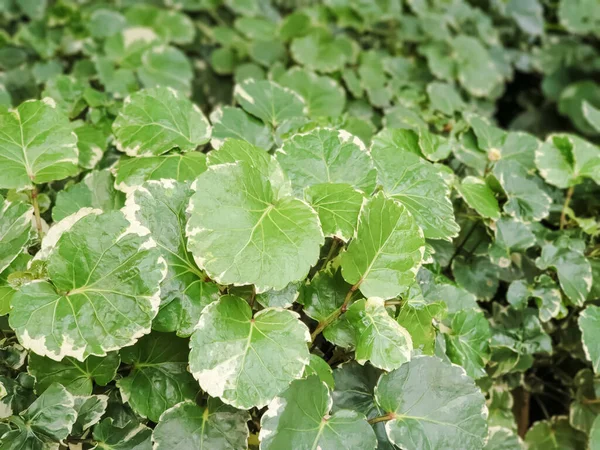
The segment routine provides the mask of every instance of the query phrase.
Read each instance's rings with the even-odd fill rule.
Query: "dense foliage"
[[[250,448],[267,450],[600,449],[600,146],[600,5],[597,0],[147,0],[1,0],[0,11],[0,449],[236,450]]]

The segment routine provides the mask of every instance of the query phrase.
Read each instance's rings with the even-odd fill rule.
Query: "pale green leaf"
[[[391,147],[372,149],[372,156],[378,171],[378,180],[387,194],[402,203],[414,217],[417,223],[422,228],[426,238],[435,239],[449,239],[458,235],[459,227],[455,222],[452,204],[449,198],[450,191],[437,169],[430,163],[412,153]]]
[[[214,284],[204,281],[204,277],[187,251],[187,239],[185,235],[186,211],[189,198],[192,192],[188,183],[182,183],[167,179],[157,181],[149,181],[131,191],[128,195],[126,207],[134,212],[135,220],[149,231],[168,266],[166,278],[161,282],[161,302],[159,312],[153,323],[153,328],[160,331],[174,331],[180,336],[189,336],[193,331],[204,307],[218,298],[218,287]],[[166,409],[179,402],[166,406]]]
[[[596,131],[600,132],[600,110],[592,105],[585,100],[583,103],[583,114],[587,121]]]
[[[463,369],[446,363],[436,357],[426,356],[418,356],[395,371],[382,375],[375,389],[376,402],[385,412],[395,414],[395,418],[386,423],[386,432],[393,443],[407,450],[436,449],[483,449],[487,435],[487,410],[484,397],[471,378],[466,375]]]
[[[578,319],[579,327],[582,333],[582,340],[583,346],[587,359],[592,362],[592,365],[595,373],[600,373],[600,307],[593,305],[589,305],[580,315]]]
[[[99,422],[105,412],[107,407],[108,397],[104,395],[93,395],[89,396],[74,396],[74,408],[77,413],[77,419],[73,427],[71,434],[77,436],[81,435],[92,426]]]
[[[299,296],[300,283],[291,283],[282,290],[272,290],[257,294],[256,295],[256,301],[264,307],[266,308],[271,307],[290,308]]]
[[[80,182],[70,186],[65,189],[58,192],[54,206],[52,210],[52,219],[57,222],[85,207],[97,208],[105,212],[119,209],[124,206],[125,200],[125,196],[114,188],[115,180],[109,169],[98,171],[93,171],[87,174]]]
[[[109,450],[152,450],[152,444],[151,440],[152,430],[144,425],[132,421],[121,427],[115,425],[112,418],[107,418],[94,427],[93,432],[93,437],[96,442],[94,449]]]
[[[600,184],[600,148],[574,135],[566,134],[555,134],[548,137],[546,141],[536,153],[536,165],[542,176],[548,183],[563,189],[581,183],[584,178],[590,178]]]
[[[471,176],[467,176],[456,186],[458,191],[469,206],[477,211],[481,216],[497,220],[500,216],[500,212],[498,202],[493,192],[481,178]]]
[[[504,211],[515,218],[525,222],[538,221],[544,218],[548,215],[552,201],[549,195],[539,187],[534,178],[529,175],[524,167],[519,163],[513,160],[504,161],[500,160],[494,167],[493,172],[506,194],[508,198],[507,202],[503,206]]]
[[[541,256],[535,260],[537,267],[543,270],[553,267],[556,270],[561,287],[564,292],[574,305],[582,306],[586,299],[591,289],[592,283],[592,274],[591,267],[589,262],[582,252],[578,250],[567,242],[562,242],[558,241],[554,243],[549,243],[543,246]]]
[[[406,302],[402,307],[396,319],[400,325],[406,329],[411,335],[414,349],[415,352],[420,352],[421,354],[432,355],[434,352],[436,333],[436,327],[433,320],[440,321],[446,314],[446,305],[442,302],[430,303]]]
[[[600,25],[600,6],[593,0],[561,0],[559,3],[558,14],[560,22],[569,32],[579,34],[598,33],[598,28]]]
[[[512,430],[508,428],[496,426],[489,427],[489,437],[484,450],[524,450],[524,444],[518,435]]]
[[[260,119],[275,128],[285,120],[304,115],[305,101],[295,92],[270,81],[265,80],[257,81],[251,79],[235,86],[234,93],[234,98],[242,107],[247,112]]]
[[[231,138],[244,140],[252,144],[265,150],[270,150],[274,143],[272,134],[268,125],[262,123],[250,115],[240,108],[226,106],[215,109],[210,115],[210,120],[213,126],[211,145],[216,149],[220,148],[223,142],[227,138]]]
[[[99,210],[85,208],[55,225],[46,236],[39,255],[47,256],[48,281],[39,280],[25,285],[13,297],[10,324],[23,346],[42,356],[46,356],[59,361],[68,355],[82,361],[89,355],[104,356],[107,352],[132,344],[140,337],[149,332],[151,322],[158,310],[160,299],[159,284],[166,274],[166,264],[156,247],[155,241],[147,236],[148,230],[135,221],[130,211],[99,214]]]
[[[77,417],[77,413],[74,407],[74,397],[59,384],[54,383],[24,411],[20,413],[20,417],[13,417],[12,421],[17,425],[18,429],[10,432],[1,437],[0,449],[5,450],[32,449],[41,449],[58,448],[57,442],[65,439],[70,433]]]
[[[359,214],[364,198],[363,194],[347,184],[325,183],[312,185],[306,188],[304,192],[305,199],[316,211],[319,217],[324,234],[329,237],[337,237],[346,241],[350,239],[355,233]]]
[[[166,411],[161,417],[153,433],[154,450],[193,450],[202,449],[237,450],[247,448],[247,442],[249,433],[247,423],[250,419],[250,415],[245,411],[241,411],[224,404],[217,399],[209,398],[206,406],[199,406],[192,402],[183,402]]]
[[[89,169],[94,169],[103,157],[107,146],[109,136],[106,131],[92,124],[85,123],[73,130],[77,137],[77,145],[79,153],[79,165],[84,168]]]
[[[332,369],[326,361],[322,358],[314,354],[310,354],[310,363],[305,367],[304,378],[310,377],[312,375],[318,376],[321,381],[326,384],[329,389],[334,389],[334,382]]]
[[[457,63],[458,79],[464,89],[474,96],[479,97],[484,97],[490,95],[495,88],[502,82],[502,76],[496,67],[490,54],[480,41],[473,37],[465,35],[460,35],[452,40],[452,45]]]
[[[212,166],[198,178],[195,184],[196,193],[192,196],[188,210],[191,215],[187,225],[188,247],[199,267],[207,272],[211,278],[221,284],[255,284],[258,293],[271,289],[281,290],[291,282],[304,278],[319,256],[319,249],[324,239],[316,213],[302,201],[286,196],[278,196],[272,183],[261,175],[260,171],[242,162]]]
[[[205,308],[191,340],[190,369],[202,389],[212,396],[221,398],[224,402],[241,409],[246,409],[256,406],[261,408],[287,387],[291,381],[301,377],[305,367],[309,362],[309,353],[306,343],[310,341],[308,328],[298,320],[297,313],[277,308],[268,308],[256,313],[254,317],[248,304],[237,296],[224,296],[218,301]]]
[[[209,123],[198,107],[181,94],[172,89],[159,87],[139,91],[126,100],[113,125],[117,148],[130,156],[158,156],[174,148],[178,148],[183,152],[194,151],[198,146],[208,142],[211,134],[211,128]]]
[[[464,107],[464,102],[456,88],[452,84],[439,82],[433,82],[427,85],[427,93],[433,109],[440,111],[445,114],[451,116],[457,111],[461,111]]]
[[[33,218],[33,209],[31,205],[20,202],[11,202],[4,199],[0,194],[0,274],[4,271],[19,254],[25,250],[31,239],[33,234],[32,222]]]
[[[290,448],[290,443],[294,443],[295,448],[309,449],[334,450],[344,449],[351,450],[374,450],[377,446],[376,436],[363,414],[349,410],[339,410],[331,414],[332,401],[330,392],[326,385],[314,375],[306,379],[294,381],[284,393],[277,397],[270,403],[266,412],[261,419],[261,429],[259,437],[262,450],[285,450]]]
[[[136,186],[139,186],[148,180],[173,179],[180,182],[187,181],[191,181],[206,170],[206,155],[200,152],[189,152],[182,154],[170,154],[153,157],[137,158],[121,157],[115,168],[116,172],[115,188],[124,192],[128,192]]]
[[[309,118],[314,118],[323,116],[336,117],[340,116],[344,109],[346,101],[346,96],[345,92],[334,79],[324,76],[319,76],[309,71],[297,67],[293,67],[280,77],[277,81],[283,86],[291,89],[299,94],[305,100]]]
[[[538,0],[509,0],[506,6],[506,11],[517,23],[523,31],[533,36],[544,35],[544,11],[542,6]]]
[[[60,180],[78,173],[78,161],[77,138],[73,132],[69,120],[56,106],[55,102],[50,97],[40,101],[35,100],[24,102],[17,108],[11,111],[0,111],[0,164],[3,170],[3,175],[0,179],[0,188],[17,189],[17,190],[32,189],[34,185],[56,180]]]
[[[65,358],[61,361],[57,361],[31,353],[29,357],[28,372],[35,377],[35,387],[36,391],[39,395],[55,382],[59,383],[74,395],[79,396],[91,395],[94,383],[103,387],[114,378],[121,361],[118,353],[114,352],[104,357],[91,356],[82,362],[70,357]]]
[[[592,427],[590,431],[589,440],[589,446],[590,450],[596,450],[600,449],[600,415],[598,415],[594,421]]]
[[[510,267],[512,260],[512,256],[513,252],[523,252],[537,243],[534,235],[531,230],[531,226],[510,217],[503,217],[495,222],[495,239],[489,250],[490,260],[502,268]]]
[[[162,87],[175,89],[188,97],[191,93],[191,85],[194,75],[192,66],[186,55],[180,49],[170,46],[164,46],[160,45],[149,49],[144,52],[141,58],[141,65],[137,71],[138,76],[143,86],[147,88],[155,88]],[[207,126],[205,126],[196,131],[204,135]]]
[[[349,62],[353,59],[355,50],[355,43],[347,37],[343,35],[334,36],[324,29],[315,29],[306,36],[294,39],[291,44],[290,49],[291,54],[295,61],[309,69],[314,71],[328,73],[340,70]]]
[[[191,374],[187,371],[189,350],[187,341],[169,334],[155,332],[142,338],[133,346],[122,349],[120,353],[123,362],[132,366],[131,372],[125,377],[117,381],[123,400],[128,403],[138,414],[151,420],[157,422],[163,412],[181,402],[188,400],[193,401],[199,389],[197,384]]]
[[[356,336],[355,358],[361,365],[368,361],[374,366],[387,371],[395,369],[410,360],[413,346],[411,337],[408,331],[404,328],[389,315],[382,299],[374,297],[367,300],[363,299],[356,302],[346,311],[346,318],[354,329]]]
[[[350,284],[357,285],[362,293],[367,297],[380,297],[386,299],[392,298],[406,291],[413,281],[421,263],[424,251],[424,241],[422,232],[406,208],[394,200],[385,197],[383,193],[379,193],[364,204],[359,217],[359,223],[356,235],[349,245],[347,251],[342,254],[341,264],[343,277]]]
[[[302,193],[305,187],[323,183],[345,183],[370,195],[375,188],[377,175],[370,156],[361,140],[347,132],[323,128],[318,128],[308,133],[296,135],[286,141],[276,155],[278,161],[291,182],[294,190],[298,194]]]

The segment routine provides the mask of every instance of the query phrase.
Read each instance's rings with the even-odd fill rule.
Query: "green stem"
[[[41,240],[43,236],[43,231],[42,222],[39,205],[38,200],[38,191],[35,186],[31,193],[31,198],[34,211],[36,226],[39,238]]]
[[[322,267],[326,267],[326,265],[330,262],[334,255],[340,244],[340,240],[339,239],[334,237],[328,253],[323,263]]]
[[[563,207],[561,212],[560,221],[560,230],[562,230],[566,225],[566,213],[573,195],[574,191],[574,186],[571,186],[567,191]]]
[[[397,305],[402,305],[402,300],[398,299],[394,299],[390,300],[386,300],[385,303],[385,307]]]
[[[316,338],[323,330],[337,319],[341,314],[345,312],[348,306],[355,291],[357,291],[359,286],[362,281],[362,279],[350,288],[350,289],[346,296],[342,305],[337,309],[329,316],[323,320],[319,322],[317,326],[311,335],[311,342],[313,342]]]

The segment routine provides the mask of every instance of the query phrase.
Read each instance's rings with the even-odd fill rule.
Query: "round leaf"
[[[277,308],[267,308],[257,313],[253,319],[251,309],[245,301],[238,297],[224,296],[218,301],[205,308],[191,340],[190,369],[204,391],[214,397],[220,397],[224,402],[241,409],[248,409],[255,406],[261,408],[287,387],[291,381],[301,377],[305,367],[309,362],[309,353],[306,343],[311,341],[308,328],[298,320],[298,315],[294,312]]]

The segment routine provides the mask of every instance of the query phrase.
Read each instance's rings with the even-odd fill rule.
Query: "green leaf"
[[[120,353],[123,362],[133,367],[129,375],[121,379],[117,383],[124,401],[130,404],[133,409],[141,416],[157,422],[162,413],[183,401],[194,400],[198,390],[198,386],[191,374],[187,370],[189,349],[187,341],[169,334],[155,332],[144,337],[133,346],[122,349]]]
[[[347,37],[343,35],[333,36],[324,29],[315,29],[309,34],[303,37],[293,39],[290,48],[291,55],[295,61],[309,69],[317,72],[330,73],[340,70],[349,62],[353,59],[355,50],[355,43]]]
[[[16,292],[16,286],[13,282],[9,282],[9,276],[12,275],[11,279],[25,273],[27,269],[27,266],[32,258],[28,253],[20,253],[4,271],[0,273],[0,315],[4,315],[10,313],[10,305],[12,298]]]
[[[303,377],[306,378],[310,377],[312,374],[318,376],[321,381],[326,384],[329,389],[334,389],[335,384],[334,381],[332,369],[326,361],[322,358],[314,354],[310,354],[310,363],[305,367],[305,371]]]
[[[359,225],[355,236],[349,245],[347,251],[342,254],[341,264],[343,277],[350,284],[357,285],[362,293],[367,297],[380,297],[386,299],[392,298],[406,291],[413,282],[421,263],[424,252],[424,241],[422,232],[407,209],[396,201],[385,197],[381,192],[364,204],[359,217]]]
[[[356,301],[347,311],[345,316],[356,332],[356,342],[355,358],[361,365],[368,361],[374,366],[387,371],[395,369],[410,360],[413,346],[411,336],[406,329],[401,326],[389,315],[381,298],[375,298],[364,299]]]
[[[495,224],[495,239],[489,250],[490,260],[502,268],[509,267],[512,263],[512,256],[513,252],[523,252],[536,244],[536,240],[530,226],[515,219],[508,217],[501,217]]]
[[[489,437],[484,450],[523,450],[524,444],[518,435],[512,429],[496,426],[489,427]]]
[[[487,410],[483,394],[461,368],[445,363],[436,357],[420,356],[414,358],[397,370],[382,375],[375,389],[376,403],[387,413],[392,413],[396,416],[386,424],[386,431],[391,441],[396,445],[408,450],[428,448],[461,449],[467,448],[472,449],[483,448],[487,435]]]
[[[147,88],[172,88],[188,96],[191,94],[191,83],[194,76],[193,69],[190,62],[184,53],[177,48],[170,46],[164,46],[160,45],[149,49],[144,52],[141,58],[141,65],[137,71],[138,76],[143,86]],[[206,133],[207,123],[205,119],[206,124],[198,129],[197,132],[204,136],[211,133]]]
[[[300,293],[299,294],[300,283],[291,283],[282,290],[272,290],[257,294],[256,295],[256,301],[264,307],[266,308],[271,307],[290,308],[297,299]]]
[[[414,349],[413,351],[428,355],[433,355],[434,351],[436,334],[436,327],[433,322],[434,320],[439,321],[446,315],[446,307],[443,302],[439,302],[427,304],[424,302],[409,302],[402,305],[402,307],[396,319],[400,325],[406,329],[411,335]]]
[[[578,323],[582,334],[582,342],[586,357],[591,362],[595,373],[600,373],[600,337],[599,333],[600,327],[600,307],[589,305],[580,315],[578,319]]]
[[[506,6],[506,11],[517,23],[523,31],[533,36],[539,36],[544,34],[544,11],[542,6],[538,0],[510,0]]]
[[[105,450],[152,450],[152,441],[151,443],[152,430],[144,425],[138,423],[134,421],[129,422],[122,427],[117,426],[114,422],[112,418],[107,418],[94,427],[93,432],[93,437],[96,444],[95,448]]]
[[[244,140],[252,144],[265,150],[270,150],[274,143],[272,134],[268,125],[262,123],[250,115],[240,108],[226,106],[215,109],[210,115],[210,120],[213,125],[213,130],[211,142],[212,147],[216,149],[220,148],[226,138],[231,138]]]
[[[508,198],[503,208],[506,213],[522,221],[529,222],[534,221],[540,221],[548,215],[552,201],[549,195],[539,187],[534,178],[530,176],[522,165],[515,161],[504,161],[500,160],[494,167],[493,172],[502,187]]]
[[[525,436],[525,443],[529,450],[574,450],[581,449],[586,447],[586,435],[572,428],[569,424],[567,418],[556,416],[548,420],[538,421],[528,430]]]
[[[213,165],[195,181],[196,193],[192,196],[188,210],[191,215],[187,225],[188,247],[199,267],[207,272],[209,276],[220,284],[254,284],[258,293],[271,289],[281,290],[290,283],[304,278],[312,264],[316,262],[324,239],[316,213],[302,201],[286,196],[279,196],[275,190],[275,186],[256,169],[244,163]]]
[[[458,79],[464,89],[474,96],[479,97],[489,96],[502,82],[502,76],[496,67],[490,54],[480,41],[470,36],[460,35],[452,40],[452,45],[457,63]]]
[[[79,153],[79,165],[84,168],[89,169],[94,169],[103,157],[106,149],[109,136],[106,131],[99,128],[93,125],[85,123],[73,130],[77,137],[77,145]]]
[[[303,192],[305,187],[323,183],[345,183],[367,194],[371,194],[375,187],[377,174],[369,154],[361,140],[344,131],[338,131],[330,129],[319,128],[305,134],[298,134],[286,141],[276,155],[278,161],[284,172],[290,180],[294,191],[299,194]]]
[[[70,357],[65,358],[61,361],[57,361],[31,353],[29,357],[28,372],[35,377],[35,387],[36,391],[39,395],[55,382],[59,383],[75,396],[86,396],[91,394],[93,389],[93,382],[103,387],[114,379],[121,361],[118,353],[114,352],[104,357],[91,356],[82,362]]]
[[[324,183],[308,186],[304,192],[305,200],[313,207],[319,216],[320,222],[325,236],[338,238],[347,241],[353,236],[356,230],[358,218],[364,198],[363,194],[347,184],[337,183]]]
[[[553,267],[557,272],[560,284],[563,291],[575,306],[582,306],[586,299],[591,289],[592,283],[592,273],[590,264],[586,257],[578,250],[568,242],[556,241],[557,242],[545,244],[542,248],[542,252],[540,257],[536,259],[536,266],[543,270]]]
[[[589,446],[590,450],[598,450],[600,447],[600,415],[598,415],[594,421],[589,435]]]
[[[451,331],[445,335],[448,356],[452,362],[463,367],[468,375],[474,379],[478,379],[486,376],[485,366],[490,356],[489,341],[491,337],[490,327],[488,321],[482,311],[473,309],[460,311],[453,315],[450,325]]]
[[[309,360],[308,348],[306,344],[310,339],[308,328],[298,320],[298,315],[294,312],[277,308],[268,308],[256,313],[253,319],[251,309],[245,301],[236,296],[224,296],[218,301],[205,308],[191,340],[190,369],[202,389],[211,396],[221,398],[224,402],[241,409],[246,409],[256,406],[260,408],[264,406],[288,386],[291,381],[301,377]]]
[[[67,117],[56,106],[55,102],[50,97],[40,101],[34,100],[25,102],[13,111],[0,111],[0,165],[3,169],[3,175],[0,179],[0,188],[15,189],[19,190],[32,189],[34,185],[56,180],[60,180],[78,173],[78,161],[77,138]]]
[[[498,290],[499,284],[499,278],[498,267],[490,261],[489,257],[485,256],[466,258],[459,256],[454,259],[451,266],[455,281],[460,286],[475,295],[478,299],[488,301],[492,299]]]
[[[72,119],[78,116],[85,108],[86,104],[83,98],[83,93],[86,87],[86,83],[72,76],[64,75],[60,75],[47,82],[44,90],[41,95],[46,98],[51,98],[56,102],[56,106],[70,118]]]
[[[125,196],[114,188],[115,180],[109,169],[98,171],[93,171],[87,174],[80,182],[70,186],[66,189],[58,192],[55,204],[52,210],[52,217],[55,222],[59,221],[72,214],[76,213],[82,208],[89,207],[96,208],[105,212],[116,210],[124,206],[125,200]]]
[[[329,317],[336,310],[341,307],[348,292],[351,286],[347,284],[342,276],[341,271],[334,271],[326,269],[318,272],[308,283],[302,286],[299,301],[304,306],[303,311],[311,318],[317,321],[323,321]]]
[[[22,448],[32,449],[57,448],[57,442],[64,440],[70,433],[77,417],[77,413],[74,407],[74,398],[66,389],[56,382],[51,386],[23,412],[18,416],[11,419],[17,425],[18,429],[7,433],[1,437],[3,442],[0,446],[1,450],[16,450]]]
[[[427,93],[433,109],[440,111],[448,116],[452,116],[457,111],[461,111],[464,107],[464,102],[456,88],[452,84],[439,82],[433,82],[427,85]]]
[[[0,274],[27,248],[33,234],[32,224],[33,216],[33,209],[31,205],[20,202],[11,202],[4,199],[0,194]]]
[[[304,115],[305,102],[296,92],[270,81],[263,80],[257,81],[251,79],[236,85],[234,91],[234,98],[242,107],[247,112],[260,119],[275,128],[285,120]]]
[[[555,134],[548,137],[546,141],[536,153],[536,164],[543,178],[549,183],[562,189],[579,184],[586,178],[590,178],[600,184],[600,148],[574,135],[562,134]]]
[[[306,379],[294,381],[284,393],[277,397],[270,403],[266,412],[261,419],[261,429],[259,437],[262,449],[269,450],[288,449],[292,441],[295,448],[319,448],[323,450],[353,449],[360,450],[374,450],[377,446],[376,436],[363,414],[349,410],[339,410],[330,415],[332,404],[331,395],[326,385],[314,375]]]
[[[539,310],[539,317],[542,322],[548,322],[550,319],[558,317],[564,317],[567,313],[566,307],[562,304],[562,296],[560,290],[554,280],[547,275],[543,274],[537,279],[535,287],[531,292],[531,296],[536,299]]]
[[[592,0],[578,0],[570,1],[562,0],[559,2],[558,15],[561,24],[571,33],[578,34],[598,33],[598,26],[600,26],[600,9],[597,3]]]
[[[247,423],[250,419],[250,415],[245,411],[241,411],[224,404],[217,399],[209,398],[206,407],[199,406],[192,402],[182,402],[166,411],[161,417],[153,433],[154,449],[159,450],[164,449],[193,450],[205,448],[210,449],[236,450],[246,448],[249,433]]]
[[[116,119],[113,124],[113,130],[115,137],[115,143],[118,149],[130,156],[157,156],[177,147],[182,152],[194,151],[198,146],[208,142],[211,134],[211,126],[198,107],[173,89],[165,88],[152,88],[139,91],[126,100]]]
[[[72,430],[72,435],[80,436],[92,426],[99,422],[105,412],[107,407],[108,397],[104,395],[92,395],[90,396],[78,396],[74,397],[74,408],[77,413],[77,419]]]
[[[490,218],[496,220],[500,218],[500,212],[498,202],[494,195],[493,191],[488,187],[484,180],[480,178],[472,176],[467,176],[460,182],[462,183],[456,185],[458,191],[468,205],[475,210],[482,216],[486,218]]]
[[[596,131],[600,132],[600,110],[592,105],[585,100],[583,103],[583,114],[585,118],[588,122]]]
[[[68,355],[82,361],[89,355],[103,356],[108,352],[132,344],[140,337],[149,332],[151,322],[158,310],[160,294],[159,284],[166,274],[166,265],[152,238],[147,237],[148,231],[131,217],[131,211],[98,214],[99,210],[84,208],[77,213],[64,219],[53,227],[42,243],[42,250],[37,254],[47,256],[48,281],[39,280],[23,286],[13,298],[9,322],[23,346],[42,356],[46,356],[59,361]]]
[[[149,180],[172,179],[180,182],[187,181],[191,181],[206,170],[206,155],[199,152],[189,152],[182,154],[169,154],[155,157],[135,158],[121,157],[118,162],[115,168],[116,172],[115,188],[123,192],[127,192]]]
[[[149,230],[168,267],[167,275],[161,284],[161,303],[159,311],[152,328],[162,331],[174,331],[180,336],[187,336],[191,335],[205,306],[218,299],[218,287],[214,284],[204,281],[204,277],[187,251],[187,239],[185,235],[186,211],[189,198],[192,192],[188,183],[180,183],[173,180],[163,179],[159,181],[149,181],[129,193],[127,201],[127,208],[132,210],[139,224]],[[165,408],[173,406],[176,402]]]
[[[306,103],[308,117],[312,118],[328,116],[331,117],[337,117],[341,115],[344,109],[346,101],[346,96],[345,92],[334,79],[326,76],[319,76],[309,71],[297,67],[293,67],[280,77],[277,81],[283,86],[291,89],[300,95]]]
[[[378,173],[378,181],[383,187],[384,192],[404,205],[410,213],[414,216],[417,223],[423,230],[425,237],[431,239],[449,239],[458,235],[459,227],[455,222],[452,204],[449,198],[450,191],[437,169],[430,163],[412,153],[389,146],[385,148],[373,148],[372,154]]]

